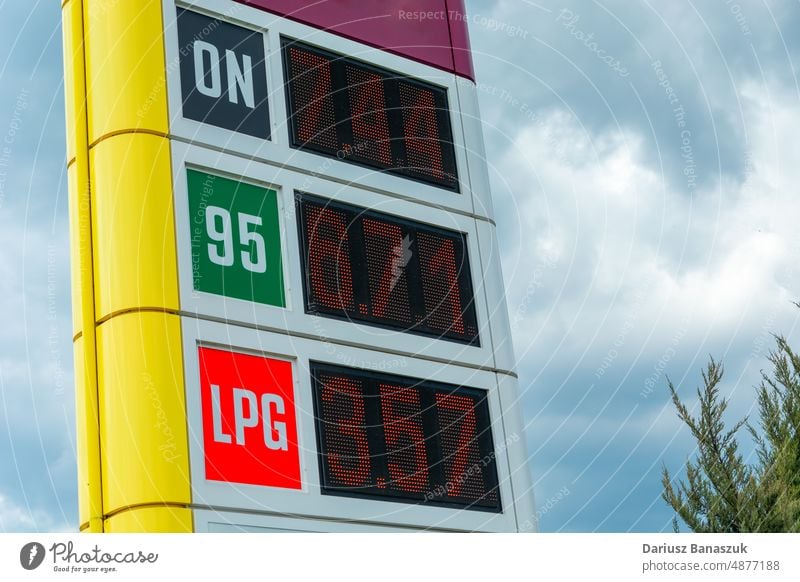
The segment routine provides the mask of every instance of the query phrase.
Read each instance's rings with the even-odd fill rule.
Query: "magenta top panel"
[[[464,0],[235,0],[238,2],[265,10],[277,15],[295,20],[314,27],[323,29],[456,74],[474,80],[474,74],[470,49]]]

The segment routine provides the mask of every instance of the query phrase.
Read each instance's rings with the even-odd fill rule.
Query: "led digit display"
[[[351,64],[345,65],[349,101],[351,105],[353,142],[359,146],[354,148],[354,155],[365,160],[387,168],[392,166],[392,155],[388,121],[383,80],[380,75]]]
[[[398,88],[400,96],[400,105],[403,117],[403,137],[405,145],[407,170],[410,174],[423,178],[427,176],[439,181],[446,180],[444,166],[443,153],[440,144],[441,129],[438,125],[434,93],[428,89],[404,82],[398,82]]]
[[[450,118],[445,89],[289,39],[283,39],[284,68],[288,85],[287,98],[291,144],[296,148],[305,149],[403,176],[455,191],[459,190]]]
[[[494,511],[501,509],[497,474],[486,391],[312,362],[311,370],[314,395],[322,491],[327,494],[407,501],[424,504]]]
[[[297,112],[293,119],[295,123],[294,128],[296,141],[323,149],[338,150],[338,144],[335,127],[335,118],[333,104],[331,72],[331,60],[311,52],[292,47],[288,49],[287,59],[291,80],[292,100]]]
[[[309,227],[306,233],[308,243],[307,266],[306,271],[309,276],[309,287],[313,289],[315,304],[322,310],[349,312],[354,309],[353,284],[349,255],[348,214],[329,208],[314,206],[307,208],[306,223]]]
[[[337,419],[337,423],[326,432],[326,445],[328,465],[328,472],[332,487],[355,488],[367,487],[371,481],[370,454],[367,438],[363,382],[358,379],[342,377],[332,377],[322,386],[318,396],[320,414],[324,417]]]
[[[474,299],[465,234],[427,225],[304,194],[297,193],[297,201],[306,306],[307,313],[340,318],[479,346]]]

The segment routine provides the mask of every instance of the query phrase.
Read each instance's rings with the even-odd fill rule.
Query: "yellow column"
[[[69,195],[73,313],[76,408],[76,430],[78,451],[79,505],[79,521],[81,530],[95,533],[103,531],[103,511],[96,354],[95,322],[93,288],[93,269],[87,125],[85,60],[83,36],[83,9],[81,0],[71,0],[62,6],[65,68],[65,80]]]
[[[73,259],[73,288],[76,335],[76,379],[81,525],[93,531],[192,531],[191,502],[178,289],[178,285],[161,0],[67,0],[63,6],[65,49],[71,224]]]

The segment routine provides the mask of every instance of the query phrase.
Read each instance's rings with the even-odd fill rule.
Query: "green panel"
[[[194,170],[187,170],[192,254],[193,286],[195,290],[285,308],[285,301],[280,233],[276,191]]]

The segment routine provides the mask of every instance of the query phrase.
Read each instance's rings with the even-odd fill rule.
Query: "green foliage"
[[[662,473],[663,497],[689,529],[695,532],[800,532],[800,359],[783,338],[777,338],[777,347],[770,355],[771,373],[762,372],[762,381],[757,390],[759,410],[758,427],[743,419],[727,430],[724,417],[729,402],[720,393],[720,384],[724,373],[723,366],[712,358],[703,374],[703,386],[697,390],[700,411],[693,417],[670,380],[669,389],[679,417],[689,428],[697,444],[695,459],[687,461],[685,479],[676,483],[665,466]],[[745,426],[755,442],[757,463],[747,464],[739,450],[738,433]],[[679,529],[677,516],[673,521],[674,530]]]

